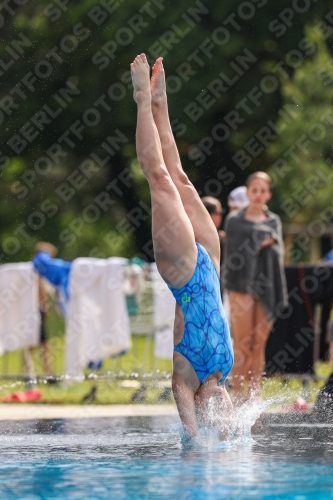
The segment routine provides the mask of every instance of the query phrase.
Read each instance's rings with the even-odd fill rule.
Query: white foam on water
[[[221,404],[221,402],[215,398],[210,398],[206,407],[202,410],[198,416],[199,424],[199,435],[189,440],[185,436],[183,431],[180,432],[183,444],[198,448],[227,448],[233,446],[242,446],[255,444],[255,442],[251,435],[251,429],[266,408],[277,403],[277,399],[269,399],[264,401],[260,401],[253,395],[245,402],[238,405],[232,410],[226,405]]]

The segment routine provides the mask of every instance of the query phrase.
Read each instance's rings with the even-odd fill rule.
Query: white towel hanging
[[[108,259],[82,258],[75,259],[72,264],[69,286],[69,293],[68,314],[66,324],[66,340],[65,371],[68,376],[81,376],[85,367],[90,362],[96,362],[111,355],[116,355],[129,349],[131,344],[129,316],[127,311],[125,295],[123,289],[123,267],[127,260],[122,258],[112,257]]]
[[[0,266],[0,355],[7,351],[13,351],[38,345],[39,341],[40,317],[39,310],[38,281],[38,277],[34,270],[31,262],[17,263],[5,264]]]

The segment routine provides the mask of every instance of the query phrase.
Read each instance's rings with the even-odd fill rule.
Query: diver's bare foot
[[[151,100],[150,85],[150,74],[149,65],[147,60],[145,54],[139,54],[130,65],[131,69],[131,74],[134,91],[133,92],[133,96],[135,101],[139,104],[145,100]]]
[[[150,83],[150,87],[152,98],[152,106],[160,106],[167,103],[166,88],[164,67],[162,62],[163,58],[161,57],[156,60],[154,65],[152,69],[152,75]]]

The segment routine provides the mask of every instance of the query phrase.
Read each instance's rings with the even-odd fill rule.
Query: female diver
[[[150,82],[150,70],[145,54],[137,55],[131,66],[131,71],[135,100],[138,107],[136,137],[136,147],[138,159],[149,184],[152,203],[152,234],[157,268],[175,297],[177,303],[174,333],[174,349],[172,387],[179,414],[187,437],[198,435],[198,415],[203,413],[210,398],[217,398],[226,414],[233,409],[227,392],[223,384],[233,365],[233,352],[228,325],[224,313],[220,293],[219,271],[220,263],[220,246],[217,231],[197,192],[183,170],[169,120],[164,70],[161,57],[154,63]]]

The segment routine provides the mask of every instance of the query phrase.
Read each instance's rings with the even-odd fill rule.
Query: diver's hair
[[[54,257],[56,256],[58,251],[56,247],[52,244],[48,242],[39,241],[35,246],[34,250],[35,254],[36,254],[41,251],[45,251],[49,253],[52,256],[50,257]]]
[[[246,180],[246,186],[249,187],[250,183],[255,179],[259,179],[264,180],[268,185],[270,190],[272,186],[272,179],[266,172],[258,171],[251,174],[250,175]]]
[[[201,200],[203,203],[209,214],[211,214],[217,212],[222,211],[222,206],[221,202],[217,199],[211,196],[206,196],[202,198],[201,199]]]

